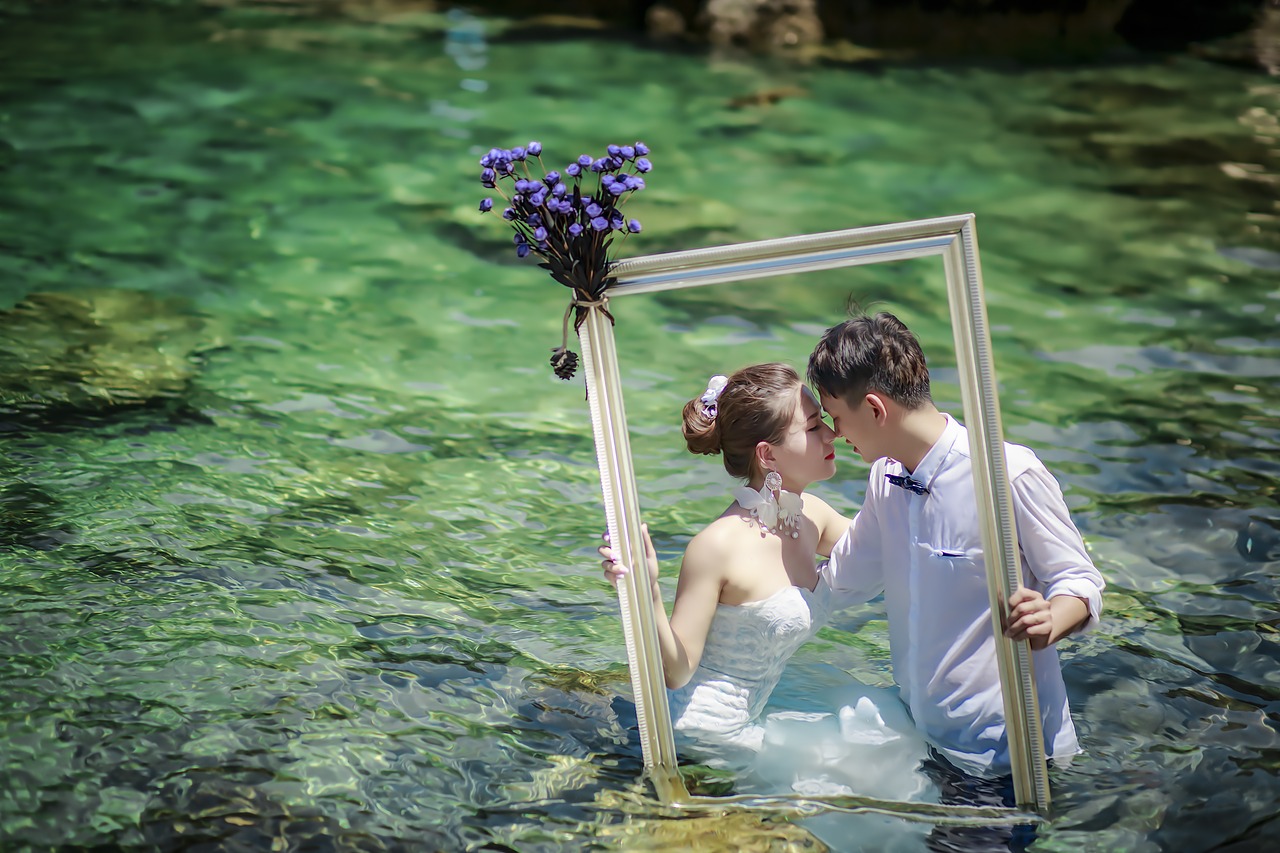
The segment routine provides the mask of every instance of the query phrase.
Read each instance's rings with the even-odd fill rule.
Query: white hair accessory
[[[718,398],[728,382],[728,377],[721,375],[714,375],[710,379],[706,390],[700,398],[704,416],[711,420],[715,419],[718,413]]]

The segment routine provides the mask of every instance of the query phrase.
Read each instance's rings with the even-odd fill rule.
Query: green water
[[[1034,850],[1205,850],[1237,841],[1247,850],[1280,833],[1279,393],[1280,241],[1276,204],[1279,85],[1259,74],[1165,57],[1078,68],[797,65],[665,49],[593,31],[548,31],[456,12],[395,14],[395,3],[289,15],[292,5],[0,4],[0,29],[0,310],[38,291],[109,305],[134,290],[196,329],[173,361],[187,370],[146,406],[6,416],[0,459],[0,723],[0,839],[6,849],[77,847],[562,850],[813,845],[803,828],[741,816],[714,822],[675,820],[648,799],[631,719],[616,602],[593,557],[604,518],[582,385],[554,379],[545,358],[558,341],[566,291],[514,254],[501,220],[477,214],[479,154],[539,138],[553,162],[643,138],[656,168],[630,207],[646,227],[622,247],[631,255],[975,211],[1007,436],[1037,449],[1056,473],[1109,587],[1102,627],[1064,646],[1064,669],[1086,755],[1052,776],[1056,810]],[[724,505],[730,483],[715,463],[681,451],[677,412],[712,372],[773,358],[798,363],[850,297],[891,307],[922,335],[943,405],[959,411],[946,300],[937,263],[920,261],[617,302],[617,328],[644,510],[669,567],[691,532]],[[802,695],[830,664],[887,684],[886,632],[875,604],[845,613],[798,657],[783,688]],[[849,512],[859,503],[866,470],[847,454],[820,494]],[[772,105],[733,108],[732,99],[777,86],[800,90]]]

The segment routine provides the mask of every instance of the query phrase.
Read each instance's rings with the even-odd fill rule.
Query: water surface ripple
[[[554,380],[545,359],[558,340],[565,291],[515,257],[501,223],[477,214],[479,153],[540,138],[553,160],[643,138],[657,167],[633,207],[646,229],[623,247],[629,255],[975,211],[1007,435],[1038,450],[1055,472],[1109,586],[1101,628],[1064,646],[1064,668],[1086,754],[1052,775],[1056,808],[1033,850],[1255,850],[1280,832],[1280,509],[1280,237],[1276,205],[1279,86],[1263,76],[1174,57],[1074,68],[795,65],[671,50],[642,42],[398,4],[335,4],[322,16],[280,3],[0,4],[0,311],[40,292],[68,298],[52,327],[90,336],[66,354],[89,373],[66,404],[6,403],[0,440],[0,685],[0,841],[7,848],[452,849],[814,849],[816,828],[742,816],[674,821],[645,796],[615,600],[592,557],[603,514],[582,386]],[[931,353],[939,402],[960,409],[945,294],[934,263],[913,262],[630,300],[615,307],[644,510],[670,569],[686,539],[726,502],[730,483],[716,465],[681,452],[676,417],[708,374],[768,358],[798,362],[851,296],[901,313]],[[875,603],[846,612],[798,657],[781,688],[801,700],[837,667],[873,684],[888,682],[885,625]],[[866,470],[847,455],[821,495],[848,512],[859,504]],[[9,346],[30,353],[59,345],[57,331]],[[8,382],[52,367],[4,362]],[[740,98],[773,88],[787,96],[743,107]],[[902,850],[937,843],[904,826]],[[120,393],[161,372],[132,405]]]

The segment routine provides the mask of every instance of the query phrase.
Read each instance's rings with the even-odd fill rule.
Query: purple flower
[[[631,145],[607,145],[605,155],[597,158],[584,153],[558,171],[547,171],[542,161],[543,145],[534,139],[524,147],[492,148],[480,158],[482,184],[497,191],[494,197],[483,197],[478,204],[481,213],[494,210],[500,194],[511,193],[501,217],[512,225],[512,239],[519,259],[535,255],[559,282],[588,290],[596,289],[612,263],[607,249],[616,232],[624,235],[642,232],[639,219],[627,220],[619,210],[622,195],[646,187],[638,173],[652,170],[652,164],[642,157],[650,151],[641,141]],[[552,357],[552,365],[563,379],[572,371],[567,350]],[[589,172],[597,173],[598,183],[584,187],[581,179]],[[530,177],[529,160],[534,162],[541,174]]]

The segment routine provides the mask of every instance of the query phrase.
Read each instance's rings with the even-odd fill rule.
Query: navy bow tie
[[[886,473],[886,478],[891,484],[912,492],[919,495],[924,495],[929,494],[929,490],[920,482],[907,475],[898,475]]]

